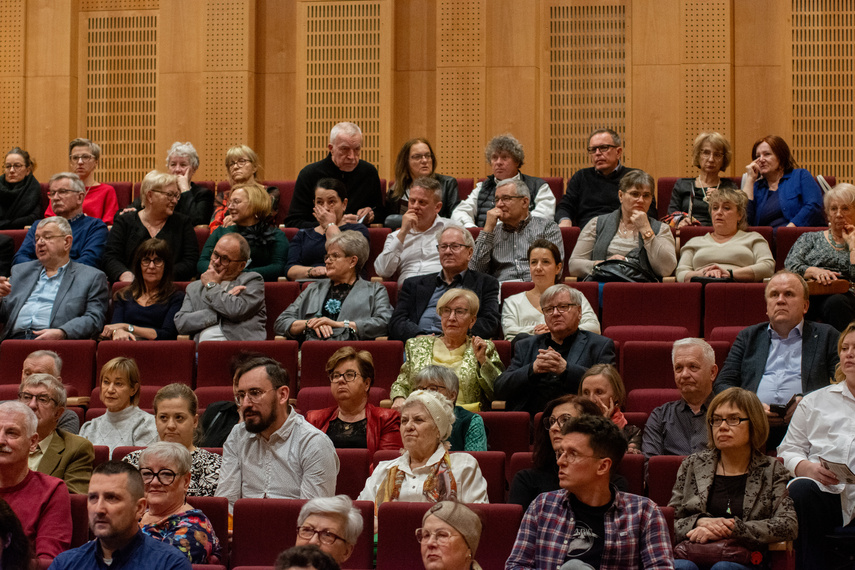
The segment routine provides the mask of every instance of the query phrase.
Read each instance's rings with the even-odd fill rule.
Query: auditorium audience
[[[41,189],[38,181],[33,174],[36,164],[31,158],[28,152],[18,147],[14,147],[6,154],[3,173],[0,177],[0,230],[24,229],[41,216]]]
[[[185,447],[190,454],[190,482],[186,493],[190,496],[214,496],[222,463],[222,456],[196,446],[199,435],[198,399],[190,387],[180,383],[173,383],[159,389],[153,400],[154,415],[159,441],[178,443]],[[126,455],[123,460],[139,468],[141,450],[136,450]]]
[[[350,346],[339,348],[326,362],[326,371],[329,378],[332,395],[338,405],[329,408],[307,411],[306,421],[327,434],[336,448],[367,448],[371,456],[378,450],[396,450],[401,448],[400,416],[397,411],[376,407],[368,402],[369,391],[373,383],[375,372],[373,357],[369,351],[357,351]]]
[[[635,170],[624,166],[621,161],[623,150],[621,138],[614,130],[606,128],[596,129],[588,138],[586,150],[593,166],[579,170],[568,181],[566,191],[556,211],[555,220],[562,227],[576,226],[583,229],[593,217],[611,213],[620,207],[618,191],[620,182],[626,174]],[[656,205],[651,202],[647,214],[656,218]]]
[[[185,295],[173,284],[173,257],[168,243],[163,239],[152,238],[143,242],[136,250],[132,264],[134,280],[115,294],[113,300],[112,323],[105,326],[101,333],[101,339],[120,340],[174,340],[178,337],[174,318],[181,306]]]
[[[506,400],[506,410],[528,411],[532,416],[544,409],[547,402],[562,395],[577,393],[582,376],[594,363],[615,363],[615,346],[611,339],[579,329],[582,293],[564,284],[550,286],[541,296],[540,304],[545,316],[548,332],[525,338],[516,343],[513,358],[507,370],[495,380],[495,399]]]
[[[3,446],[3,460],[0,464],[0,499],[5,500],[19,519],[36,558],[43,559],[53,558],[69,547],[72,534],[70,497],[63,480],[29,469],[27,456],[38,446],[37,417],[29,407],[18,401],[0,403],[0,436]]]
[[[244,271],[250,256],[250,245],[239,233],[225,233],[217,242],[212,251],[210,264],[200,279],[189,284],[180,310],[175,315],[174,320],[178,333],[191,335],[197,343],[207,341],[266,340],[266,312],[264,283],[261,275],[252,271]]]
[[[338,564],[342,564],[349,559],[363,529],[363,519],[361,514],[347,495],[340,494],[332,497],[319,497],[311,499],[302,506],[297,519],[297,527],[296,546],[313,545],[332,557]]]
[[[426,570],[480,570],[480,566],[474,559],[479,544],[482,528],[482,522],[479,516],[463,503],[456,501],[442,501],[431,507],[423,516],[422,527],[416,530],[416,537],[421,546],[421,557]]]
[[[265,221],[275,227],[279,208],[280,192],[277,187],[272,186],[264,188],[256,178],[261,167],[258,155],[248,145],[240,144],[227,149],[225,160],[229,189],[224,192],[218,192],[214,200],[215,210],[208,228],[212,231],[222,226],[229,226],[234,223],[229,210],[231,191],[239,185],[257,185],[262,187],[267,193],[270,204],[270,210]]]
[[[327,280],[311,283],[299,296],[276,320],[274,327],[275,333],[290,339],[307,340],[372,340],[385,335],[392,310],[386,289],[381,283],[366,281],[358,276],[369,256],[369,243],[362,234],[352,230],[347,230],[327,239],[325,260]]]
[[[623,413],[622,409],[626,402],[626,390],[620,374],[615,366],[611,364],[594,364],[583,376],[579,385],[579,395],[587,397],[600,407],[603,416],[609,419],[619,427],[626,438],[628,443],[627,453],[636,454],[641,453],[642,435],[642,430],[637,426],[629,424]]]
[[[740,189],[721,188],[713,192],[706,198],[712,220],[713,232],[692,238],[681,246],[679,263],[676,272],[677,282],[687,282],[695,278],[705,278],[724,279],[741,282],[760,282],[774,274],[775,262],[767,240],[760,233],[743,231],[747,228],[745,220],[747,197]]]
[[[438,336],[420,336],[407,340],[405,346],[405,360],[397,379],[391,388],[390,394],[393,400],[393,408],[400,409],[408,395],[414,390],[416,373],[426,365],[435,364],[446,366],[454,370],[460,381],[460,390],[456,400],[458,404],[480,404],[487,410],[492,399],[494,381],[503,372],[504,367],[491,340],[472,335],[471,331],[476,321],[480,303],[477,295],[468,289],[451,288],[439,298],[436,309],[441,318],[442,334]]]
[[[672,274],[677,264],[675,241],[667,224],[661,223],[649,215],[648,211],[653,201],[655,186],[653,178],[644,171],[630,171],[621,178],[618,195],[620,207],[609,214],[602,214],[591,219],[582,230],[568,263],[569,275],[582,278],[590,275],[596,265],[606,260],[619,260],[632,262],[656,279]]]
[[[796,568],[808,570],[847,566],[852,562],[832,555],[833,543],[828,537],[836,527],[850,525],[855,513],[855,486],[842,479],[837,471],[832,469],[831,463],[850,464],[852,435],[855,431],[855,324],[849,324],[840,335],[837,345],[840,363],[835,370],[833,384],[808,393],[796,408],[785,437],[777,451],[786,468],[795,478],[788,487],[798,519],[798,535],[795,540]]]
[[[707,200],[716,190],[737,189],[736,185],[730,178],[721,177],[720,173],[726,171],[731,162],[733,154],[730,142],[719,132],[703,132],[695,138],[692,148],[692,164],[700,170],[696,178],[679,178],[673,188],[667,213],[673,217],[672,224],[679,228],[688,225],[712,225],[709,205]]]
[[[437,181],[440,186],[438,200],[441,204],[439,216],[448,219],[459,201],[458,195],[459,191],[457,178],[436,173],[437,158],[428,139],[419,137],[411,139],[404,143],[397,156],[394,167],[395,180],[392,181],[386,194],[386,206],[387,216],[385,222],[386,227],[394,229],[400,228],[402,223],[402,217],[409,209],[410,192],[419,178],[431,178]]]
[[[560,282],[563,267],[561,251],[553,242],[541,238],[533,241],[529,247],[526,255],[534,288],[505,298],[502,307],[502,328],[505,340],[510,341],[530,335],[542,334],[548,331],[539,301],[541,295],[549,287]],[[596,313],[584,294],[581,300],[582,315],[579,326],[580,329],[599,334],[600,324]]]
[[[82,209],[87,216],[102,219],[107,225],[111,225],[118,210],[118,202],[115,189],[107,184],[96,182],[95,171],[100,161],[101,149],[99,145],[85,138],[76,138],[69,143],[69,168],[78,176],[85,186],[85,197]],[[44,217],[50,217],[59,214],[53,210],[52,202],[45,212]]]
[[[360,232],[369,241],[368,229],[361,223],[346,223],[342,220],[348,203],[347,190],[342,181],[332,178],[318,180],[315,192],[313,213],[318,223],[316,227],[300,229],[289,245],[286,267],[287,278],[291,280],[326,278],[326,269],[324,261],[326,240],[345,231],[352,230]]]
[[[317,222],[313,214],[313,200],[318,181],[325,178],[334,178],[343,182],[347,188],[348,202],[344,218],[345,223],[360,223],[366,225],[373,223],[383,223],[385,215],[379,176],[375,166],[359,158],[363,143],[363,135],[359,126],[349,122],[337,123],[331,130],[328,147],[329,153],[326,158],[306,166],[299,172],[295,185],[294,193],[285,222],[286,227],[313,228]]]
[[[742,184],[742,189],[748,197],[748,224],[752,226],[771,226],[775,228],[782,226],[820,226],[825,225],[822,212],[822,193],[817,183],[807,170],[799,168],[786,142],[778,135],[768,135],[756,141],[752,148],[752,162],[746,166],[746,172]]]
[[[530,200],[528,207],[532,216],[551,220],[555,213],[555,198],[549,186],[543,179],[523,174],[519,170],[524,165],[525,155],[522,144],[511,134],[495,136],[488,144],[485,150],[486,163],[490,164],[492,173],[486,180],[478,182],[470,194],[452,211],[451,220],[465,227],[484,227],[487,220],[487,212],[493,209],[497,184],[504,180],[518,180],[524,183],[529,191]]]
[[[447,218],[439,216],[442,206],[442,188],[439,181],[430,177],[421,177],[412,182],[408,191],[408,206],[397,229],[387,236],[382,250],[376,258],[374,267],[378,275],[386,281],[397,280],[400,287],[407,278],[434,273],[441,269],[440,258],[436,245],[437,237],[450,222]]]
[[[14,265],[11,278],[0,277],[0,321],[5,325],[0,339],[37,339],[42,340],[89,339],[101,331],[106,317],[108,298],[107,282],[104,273],[97,269],[71,261],[69,256],[73,241],[71,228],[67,220],[61,217],[50,217],[39,221],[35,233],[36,252],[37,260]]]
[[[20,521],[6,501],[0,498],[0,539],[4,545],[0,557],[0,566],[5,570],[30,570],[32,554],[29,542],[24,532]]]
[[[389,325],[389,339],[405,341],[416,336],[441,333],[441,319],[436,310],[438,299],[451,288],[465,288],[474,292],[479,298],[480,306],[471,335],[492,339],[497,332],[500,317],[499,306],[499,283],[494,277],[467,268],[474,248],[474,240],[469,231],[455,224],[448,224],[437,237],[441,268],[438,274],[431,274],[407,279],[399,291],[396,306]]]
[[[82,208],[86,191],[82,181],[75,173],[62,172],[51,176],[47,195],[50,200],[55,216],[64,218],[68,221],[72,231],[73,241],[69,259],[100,270],[101,260],[108,235],[107,225],[99,218],[86,216]],[[35,234],[38,224],[34,223],[30,228],[14,257],[13,264],[37,260]]]
[[[62,369],[62,360],[56,352],[49,350],[36,350],[27,355],[22,364],[21,383],[30,375],[39,373],[51,375],[62,385],[61,371]],[[80,420],[77,414],[73,410],[66,409],[61,415],[58,421],[57,427],[65,431],[76,435],[79,433],[80,425]]]
[[[559,228],[551,218],[532,216],[529,212],[529,189],[521,180],[503,180],[496,185],[494,207],[487,211],[485,224],[476,241],[473,255],[469,265],[471,269],[492,275],[500,281],[529,281],[531,277],[524,255],[533,241],[537,239],[546,239],[558,245],[563,259],[563,241]]]
[[[803,233],[789,250],[784,264],[787,269],[801,275],[808,281],[814,281],[822,285],[827,285],[839,279],[855,282],[855,190],[855,186],[841,182],[824,195],[825,213],[829,223],[829,229],[823,231]],[[855,317],[855,295],[850,291],[829,295],[817,295],[812,298],[806,317],[829,324],[841,332]]]
[[[415,390],[429,390],[440,394],[447,398],[453,405],[455,419],[449,439],[450,446],[449,451],[488,451],[487,435],[482,416],[456,404],[459,391],[459,380],[455,371],[448,367],[435,364],[429,364],[420,369],[414,376]]]
[[[712,396],[713,384],[718,372],[713,348],[701,338],[685,338],[674,342],[672,350],[672,360],[675,384],[680,393],[680,399],[660,405],[652,411],[645,425],[642,444],[642,452],[647,458],[658,455],[677,455],[686,456],[703,450],[707,444],[706,416]]]
[[[187,503],[186,498],[191,482],[191,455],[184,445],[176,442],[160,441],[141,451],[139,458],[139,468],[145,488],[146,509],[142,514],[139,524],[143,533],[178,549],[194,564],[207,564],[216,563],[220,556],[221,546],[212,525],[204,513]]]
[[[99,383],[100,391],[99,397],[106,410],[105,414],[88,421],[81,427],[80,434],[95,445],[109,446],[111,455],[116,446],[146,446],[157,441],[157,432],[155,420],[153,416],[139,408],[141,393],[141,381],[138,366],[132,358],[116,357],[106,363],[101,370]]]
[[[199,254],[197,241],[193,226],[188,217],[175,211],[175,205],[180,197],[176,176],[152,170],[145,177],[140,188],[143,210],[125,212],[117,217],[110,231],[104,253],[103,266],[106,273],[111,282],[119,281],[128,283],[134,280],[132,263],[137,248],[145,241],[152,238],[162,239],[168,243],[173,255],[175,280],[188,282],[195,274],[196,263]]]

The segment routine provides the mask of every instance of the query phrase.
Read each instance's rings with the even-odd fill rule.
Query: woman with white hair
[[[189,451],[179,443],[162,441],[153,444],[141,452],[139,460],[140,472],[144,483],[147,508],[139,522],[142,532],[156,539],[173,546],[185,554],[193,564],[213,564],[218,559],[221,547],[212,525],[204,513],[188,504],[186,498],[191,479],[191,456]]]
[[[368,480],[357,500],[373,500],[376,507],[386,501],[432,502],[451,500],[467,503],[488,503],[487,486],[476,459],[467,453],[448,453],[448,439],[451,434],[454,415],[450,400],[434,392],[419,390],[409,395],[401,409],[401,430],[404,447],[403,455],[393,460],[380,462]]]
[[[855,186],[841,182],[824,195],[824,203],[825,213],[829,223],[829,228],[823,231],[803,233],[791,248],[785,260],[785,268],[801,275],[808,281],[815,281],[825,286],[839,279],[845,279],[855,284],[855,218]],[[855,317],[855,295],[851,289],[845,292],[828,296],[812,295],[807,318],[820,320],[842,331]]]
[[[342,494],[332,497],[320,497],[312,499],[303,505],[298,516],[296,546],[313,544],[334,558],[340,566],[348,560],[363,529],[363,519],[360,511],[353,504],[352,500],[347,495]]]

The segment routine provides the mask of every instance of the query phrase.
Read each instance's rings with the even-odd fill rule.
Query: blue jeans
[[[721,561],[723,562],[718,562],[711,567],[711,570],[750,570],[750,567],[733,562]],[[688,560],[676,559],[674,565],[676,570],[698,570],[698,567],[695,563]]]

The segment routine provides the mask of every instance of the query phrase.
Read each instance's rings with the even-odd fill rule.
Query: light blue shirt
[[[41,269],[38,280],[31,294],[19,312],[13,331],[14,332],[33,330],[41,330],[50,328],[50,321],[54,303],[64,275],[68,266],[68,262],[57,271],[53,277],[48,277],[45,268]]]
[[[791,330],[787,338],[783,338],[774,331],[771,326],[767,329],[770,336],[771,343],[764,373],[757,388],[757,395],[762,403],[784,405],[789,401],[794,394],[802,393],[801,365],[802,357],[802,338],[804,319],[796,327]]]

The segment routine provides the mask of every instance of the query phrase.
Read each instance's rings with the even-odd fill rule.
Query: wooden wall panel
[[[3,0],[0,5],[3,15],[3,24],[0,28],[0,99],[4,104],[0,106],[0,148],[4,153],[13,147],[23,144],[24,132],[25,104],[24,92],[25,88],[24,75],[25,70],[24,47],[26,10],[24,0]]]

